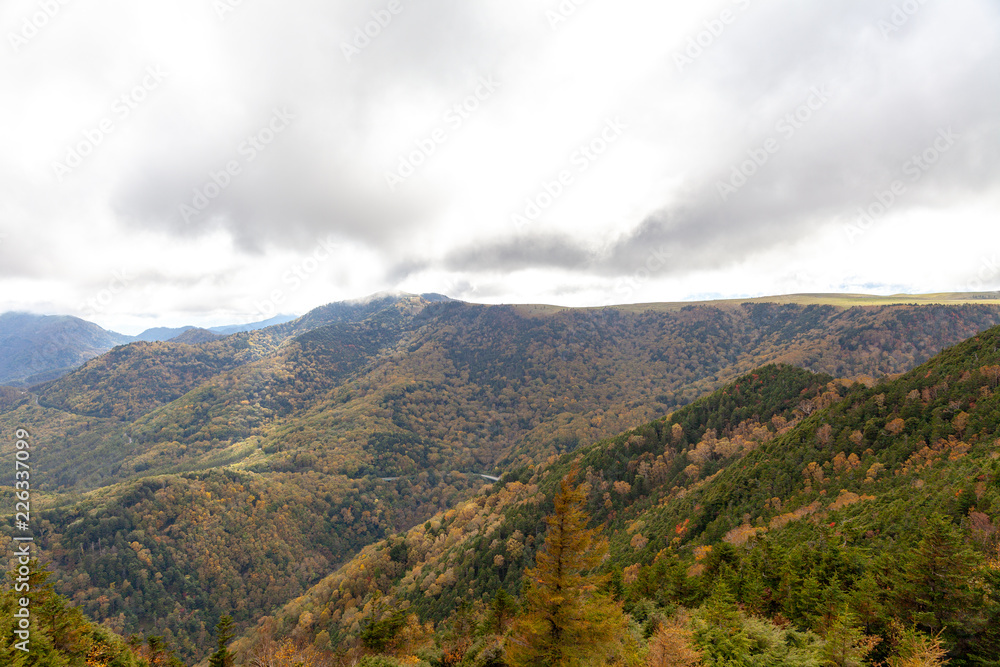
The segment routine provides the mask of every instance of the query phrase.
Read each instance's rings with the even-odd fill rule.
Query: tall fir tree
[[[546,518],[547,530],[544,549],[537,554],[535,567],[526,571],[526,588],[523,601],[524,613],[516,620],[507,643],[507,662],[514,667],[573,667],[607,663],[607,657],[618,649],[627,632],[625,618],[619,603],[601,590],[608,577],[592,573],[607,554],[608,546],[598,528],[587,528],[589,518],[585,508],[586,496],[584,490],[574,484],[576,473],[575,468],[562,480],[554,501],[554,513]]]
[[[220,619],[216,626],[217,638],[217,649],[210,658],[209,663],[210,667],[232,667],[233,663],[233,659],[231,655],[228,651],[227,644],[233,636],[233,619],[225,613]]]
[[[960,531],[944,515],[932,514],[926,521],[923,537],[908,556],[897,587],[897,597],[902,609],[908,613],[908,619],[924,632],[935,635],[944,630],[946,638],[962,630],[978,627],[977,611],[983,608],[982,594],[972,588],[969,583],[978,565],[978,557],[965,543]]]

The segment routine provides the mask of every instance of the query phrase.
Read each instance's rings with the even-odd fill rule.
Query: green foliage
[[[386,650],[395,639],[406,623],[406,612],[402,610],[390,614],[383,618],[370,622],[362,631],[360,637],[362,643],[367,649],[378,652]]]
[[[400,667],[399,661],[385,656],[363,656],[357,664],[360,667]]]
[[[920,540],[907,555],[902,566],[903,572],[902,580],[896,590],[896,601],[905,614],[905,618],[927,633],[937,635],[946,627],[972,629],[968,626],[974,622],[976,611],[982,608],[985,601],[981,592],[971,588],[970,582],[979,565],[977,556],[965,543],[960,531],[945,517],[934,513],[923,523]]]
[[[1000,400],[990,366],[997,364],[996,336],[989,332],[894,382],[868,387],[830,382],[830,376],[902,372],[942,347],[996,322],[998,309],[982,307],[836,307],[757,304],[665,310],[611,309],[542,312],[454,303],[432,304],[408,297],[323,309],[286,326],[195,345],[129,345],[44,388],[38,406],[10,394],[0,404],[0,430],[26,424],[45,442],[50,459],[39,490],[76,491],[105,487],[87,497],[47,496],[41,516],[45,547],[56,561],[58,590],[119,631],[161,635],[187,659],[211,651],[210,625],[226,609],[242,625],[306,591],[333,568],[387,535],[407,537],[357,557],[378,565],[344,583],[351,595],[321,601],[343,614],[376,590],[390,594],[425,619],[444,620],[463,602],[490,602],[498,590],[518,591],[544,537],[542,518],[551,511],[558,481],[578,455],[587,511],[611,537],[609,573],[638,567],[638,581],[614,587],[628,605],[648,596],[660,612],[699,605],[711,591],[688,569],[702,565],[726,581],[742,604],[755,615],[785,614],[803,630],[827,624],[846,603],[868,632],[884,633],[897,601],[893,593],[919,518],[935,511],[956,521],[993,526],[999,488],[985,450],[1000,431]],[[973,637],[949,629],[941,636],[953,653],[985,650],[981,639],[993,599],[984,593],[985,610],[970,617]],[[730,549],[721,546],[733,531],[754,531],[815,502],[819,508],[769,532],[772,552],[756,547],[763,533]],[[839,551],[810,524],[826,514],[853,522]],[[827,509],[841,491],[873,496],[868,513]],[[359,642],[358,632],[327,618],[302,632]],[[485,483],[469,473],[506,474],[488,496],[475,496]],[[793,562],[774,554],[814,540],[824,545],[797,554]],[[974,566],[970,588],[983,592],[983,565]],[[463,506],[472,497],[471,515],[433,515]],[[779,364],[750,370],[776,358],[829,376]],[[703,563],[692,556],[699,546],[716,546]],[[677,408],[733,379],[737,380],[686,408]],[[278,629],[287,635],[297,627],[297,615]],[[909,484],[926,483],[916,500]],[[858,460],[845,469],[838,454]],[[958,527],[966,544],[972,528]]]
[[[40,567],[37,560],[32,559],[29,564],[30,573],[25,581],[18,582],[12,573],[11,582],[0,590],[0,664],[11,667],[61,667],[87,664],[104,667],[140,667],[145,664],[125,643],[123,639],[105,628],[94,624],[56,592],[48,581],[50,573]],[[27,599],[31,625],[27,651],[21,651],[17,645],[25,639],[16,635],[14,631],[20,629],[18,613],[24,608],[20,603],[22,599]],[[28,590],[15,590],[15,584],[22,586],[27,584]]]
[[[623,599],[640,639],[661,644],[664,620],[686,608],[698,608],[691,626],[708,664],[871,664],[904,658],[896,625],[914,626],[924,637],[934,632],[953,664],[989,664],[999,645],[993,622],[1000,617],[1000,581],[994,562],[1000,529],[1000,495],[993,485],[999,425],[991,421],[1000,372],[1000,330],[983,334],[902,377],[879,383],[842,383],[781,366],[762,369],[663,419],[556,459],[549,464],[507,475],[490,493],[408,532],[406,566],[378,588],[409,600],[424,618],[446,619],[463,600],[491,601],[499,589],[518,590],[527,569],[524,603],[533,587],[530,568],[545,551],[534,551],[552,534],[541,530],[561,488],[560,477],[575,465],[581,469],[585,504],[610,538],[610,559],[601,568],[606,576],[622,573]],[[690,477],[683,470],[697,459],[709,475]],[[356,581],[349,568],[336,578],[341,589]],[[971,487],[976,502],[961,506]],[[448,579],[440,593],[430,583]]]
[[[505,588],[500,587],[497,591],[490,605],[488,620],[489,628],[494,634],[502,635],[511,621],[519,612],[519,606],[516,599],[508,593]]]
[[[209,667],[231,667],[233,663],[232,657],[229,652],[227,645],[229,641],[233,636],[233,619],[228,615],[223,615],[215,627],[217,640],[217,650],[210,656],[209,663]]]
[[[877,640],[866,636],[856,623],[856,619],[849,612],[838,615],[829,626],[821,655],[824,664],[833,667],[862,667],[866,664],[865,659],[871,652]]]

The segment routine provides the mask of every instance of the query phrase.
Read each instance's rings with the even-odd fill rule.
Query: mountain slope
[[[271,355],[293,337],[329,324],[358,322],[383,309],[392,309],[398,301],[384,298],[369,304],[335,304],[315,310],[295,320],[257,330],[243,332],[193,345],[180,344],[176,341],[137,342],[114,350],[92,361],[73,373],[39,389],[41,404],[80,415],[131,420],[172,401],[217,375]]]
[[[77,318],[65,316],[42,316],[25,313],[5,313],[0,316],[0,383],[19,386],[46,380],[50,374],[62,374],[103,353],[115,346],[129,341],[129,337],[107,331],[96,325]]]
[[[206,328],[212,333],[224,336],[236,333],[253,331],[288,322],[297,319],[292,315],[277,315],[266,320],[244,324],[216,326]],[[135,341],[155,342],[166,341],[175,339],[189,331],[198,328],[193,326],[185,326],[181,327],[156,327],[147,329],[131,339]]]
[[[28,566],[31,571],[20,583],[21,588],[15,590],[13,585],[0,584],[0,635],[4,640],[0,645],[0,663],[13,666],[28,665],[112,665],[116,667],[139,667],[150,664],[141,659],[138,651],[107,627],[95,624],[85,617],[64,598],[55,593],[45,579],[51,574],[39,568],[37,561],[31,560]],[[15,630],[23,630],[17,614],[27,607],[34,619],[27,637],[15,635]],[[164,660],[163,665],[175,665]],[[27,646],[17,647],[22,641]]]
[[[760,365],[778,360],[838,375],[905,372],[944,346],[1000,321],[1000,309],[991,306],[851,307],[757,304],[633,312],[632,307],[538,312],[526,307],[482,306],[399,295],[324,307],[293,322],[198,345],[138,343],[122,347],[43,389],[37,405],[28,397],[14,395],[0,417],[0,428],[29,427],[43,447],[45,473],[36,480],[48,532],[45,543],[56,561],[60,587],[96,618],[120,618],[126,630],[168,634],[188,657],[208,649],[204,632],[228,606],[240,623],[249,623],[309,586],[360,549],[471,498],[484,481],[472,473],[499,474],[536,465],[648,421]]]
[[[0,383],[15,386],[27,386],[51,381],[66,375],[86,362],[109,351],[114,347],[136,341],[155,342],[187,336],[174,342],[197,343],[212,339],[205,334],[190,334],[191,327],[149,329],[134,337],[108,331],[95,324],[71,316],[43,316],[25,313],[8,312],[0,315]],[[211,328],[210,332],[220,335],[251,331],[295,320],[293,316],[277,316],[266,321],[242,325],[234,325]]]
[[[225,336],[231,334],[260,329],[292,321],[298,318],[293,315],[280,314],[265,320],[248,324],[209,327],[208,330],[214,333]]]
[[[206,329],[196,328],[191,328],[186,330],[182,333],[170,339],[169,342],[193,345],[210,342],[221,338],[222,336]]]
[[[1000,327],[952,348],[896,380],[852,385],[787,367],[765,366],[666,418],[533,468],[527,467],[507,475],[488,492],[413,529],[367,549],[239,643],[244,653],[259,641],[285,638],[318,645],[356,646],[362,630],[402,607],[422,620],[458,622],[453,616],[463,603],[491,600],[501,587],[517,595],[523,572],[545,540],[543,518],[550,510],[556,482],[574,466],[586,484],[590,513],[611,537],[612,557],[606,568],[618,574],[621,600],[639,622],[684,606],[719,603],[712,597],[721,580],[747,613],[791,622],[799,631],[828,635],[847,609],[861,632],[877,639],[871,658],[883,659],[900,650],[898,626],[940,635],[953,664],[994,664],[1000,644],[996,623],[1000,610]]]

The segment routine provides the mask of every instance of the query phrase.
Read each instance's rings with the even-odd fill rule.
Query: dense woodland
[[[508,647],[519,635],[518,619],[539,612],[523,574],[550,548],[559,482],[576,469],[580,507],[610,540],[610,558],[593,568],[601,584],[593,590],[612,597],[625,615],[618,641],[607,641],[594,664],[676,664],[861,665],[999,664],[1000,638],[1000,329],[994,329],[896,380],[873,383],[835,382],[788,367],[768,366],[666,418],[543,464],[512,473],[477,497],[416,528],[373,546],[241,640],[237,651],[249,661],[263,646],[282,645],[313,653],[313,664],[347,664],[363,655],[384,654],[375,664],[488,665],[521,664]]]
[[[966,364],[970,382],[872,379],[905,371],[947,346],[1000,322],[1000,310],[988,306],[837,307],[760,304],[642,312],[608,309],[531,314],[517,308],[429,302],[415,297],[327,307],[289,324],[194,345],[170,343],[136,344],[116,349],[65,378],[22,394],[11,389],[0,396],[0,430],[26,426],[41,443],[37,523],[56,592],[106,628],[154,649],[190,663],[216,648],[215,625],[224,613],[235,619],[240,660],[260,651],[314,662],[352,660],[381,647],[392,659],[446,664],[468,635],[464,664],[480,664],[486,645],[499,652],[525,592],[523,574],[544,546],[556,488],[576,461],[591,525],[603,527],[611,554],[599,573],[635,635],[632,656],[644,656],[656,632],[692,633],[706,603],[729,596],[744,631],[813,633],[819,647],[828,633],[785,599],[802,574],[774,561],[804,544],[844,541],[855,578],[904,566],[875,559],[874,553],[906,554],[916,547],[917,520],[941,515],[977,557],[975,572],[985,572],[989,544],[973,541],[970,521],[992,536],[995,517],[984,504],[994,472],[981,461],[989,428],[985,386],[972,382],[998,361],[988,349]],[[898,643],[931,636],[955,657],[963,645],[942,623],[909,638],[914,618],[881,615],[864,626],[865,637],[880,637],[873,656],[890,657]],[[908,507],[899,523],[881,507],[912,503],[915,486],[902,483],[924,460],[948,464],[919,488],[920,512]],[[839,536],[837,516],[863,511],[864,543]],[[764,570],[786,578],[746,583],[744,574],[766,557]],[[837,585],[849,594],[856,581],[837,569]],[[768,591],[766,606],[747,596],[755,585]],[[813,574],[823,592],[831,587],[824,570]],[[911,382],[902,402],[889,386]],[[975,472],[984,488],[956,481]],[[895,609],[898,601],[882,596],[879,609]],[[495,486],[473,473],[502,476]],[[846,405],[874,406],[841,413]]]

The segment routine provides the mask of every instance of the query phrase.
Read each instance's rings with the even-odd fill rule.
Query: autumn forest
[[[0,456],[12,459],[16,429],[31,432],[35,467],[33,518],[39,558],[32,565],[35,651],[26,656],[13,648],[15,593],[10,581],[0,591],[0,663],[5,665],[438,666],[603,665],[1000,665],[1000,306],[987,304],[845,306],[801,303],[660,304],[584,309],[479,305],[407,295],[327,305],[289,323],[197,342],[139,342],[117,347],[63,377],[24,389],[0,388]],[[2,480],[3,513],[12,516],[16,490]],[[9,544],[13,522],[5,518],[0,529]]]

